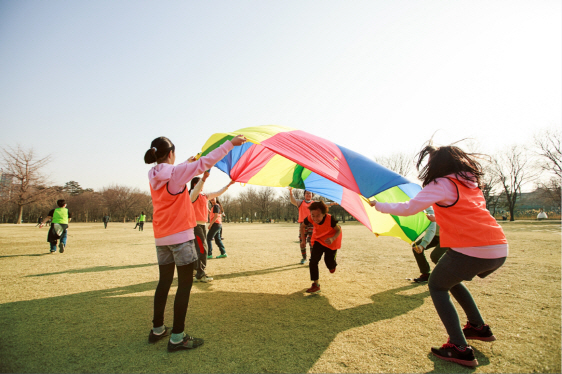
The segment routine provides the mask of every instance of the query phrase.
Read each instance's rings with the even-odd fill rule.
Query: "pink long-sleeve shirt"
[[[168,184],[168,191],[173,194],[177,194],[187,187],[186,184],[194,177],[209,169],[224,157],[234,146],[231,141],[226,141],[222,145],[205,156],[194,162],[190,163],[187,161],[177,165],[162,163],[151,168],[148,174],[150,184],[153,189],[157,190],[164,187]],[[195,239],[193,228],[184,231],[160,238],[155,238],[156,246],[172,245],[186,242]]]
[[[456,186],[446,177],[458,178],[452,174],[442,178],[438,178],[426,186],[412,199],[407,202],[399,203],[384,203],[376,202],[375,209],[381,212],[401,216],[407,216],[415,214],[426,209],[436,203],[446,206],[453,204],[458,198]],[[451,249],[472,257],[483,258],[499,258],[508,256],[508,244],[493,245],[474,247],[456,247]],[[477,188],[477,183],[462,178],[461,181],[467,186],[471,188]]]

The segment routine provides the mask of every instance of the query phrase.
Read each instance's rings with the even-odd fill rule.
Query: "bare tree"
[[[514,213],[517,202],[521,195],[522,187],[528,183],[532,182],[536,179],[537,173],[533,170],[531,161],[528,156],[528,153],[524,147],[514,145],[505,149],[492,160],[492,169],[501,184],[506,199],[507,207],[510,213],[510,221],[514,221]]]
[[[48,181],[41,171],[51,160],[51,155],[38,159],[33,149],[23,149],[19,145],[15,148],[9,147],[1,149],[2,173],[2,181],[0,195],[3,199],[7,199],[17,206],[17,218],[16,223],[20,225],[23,215],[23,208],[28,205],[51,198],[60,191],[57,188],[48,186]]]
[[[540,168],[548,173],[554,173],[560,180],[562,177],[562,155],[561,144],[562,138],[560,129],[546,129],[534,135],[535,153],[540,156],[541,160],[539,163]]]
[[[414,169],[414,161],[415,153],[399,153],[394,153],[387,156],[375,156],[374,159],[377,163],[405,177],[410,176]]]
[[[270,211],[272,208],[272,204],[276,197],[276,192],[274,188],[270,187],[262,187],[257,190],[256,196],[255,205],[256,212],[260,220],[264,221],[270,218]]]
[[[146,209],[148,206],[145,197],[151,198],[146,193],[142,193],[138,188],[133,188],[117,185],[111,185],[113,186],[106,187],[102,189],[101,193],[106,203],[106,205],[109,214],[115,218],[122,219],[125,223],[129,217],[133,218],[135,214],[139,214],[143,210],[147,213]]]

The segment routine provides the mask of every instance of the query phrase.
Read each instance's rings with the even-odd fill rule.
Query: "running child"
[[[155,292],[154,303],[153,326],[148,337],[149,343],[155,343],[167,335],[167,328],[164,324],[164,313],[169,290],[173,280],[176,266],[178,273],[178,284],[174,304],[174,322],[167,348],[170,352],[195,348],[203,344],[203,339],[192,337],[184,333],[185,321],[193,279],[193,273],[197,259],[194,231],[196,224],[195,212],[185,184],[196,175],[203,173],[224,157],[234,147],[242,144],[247,140],[242,136],[237,136],[193,163],[185,162],[174,167],[176,157],[174,144],[168,138],[162,137],[154,139],[144,158],[145,164],[158,163],[148,172],[153,208],[153,226],[159,270],[159,281]]]
[[[435,216],[428,215],[429,220],[435,220],[440,227],[440,237],[441,245],[451,248],[441,258],[430,275],[428,283],[430,294],[438,314],[449,336],[448,342],[439,348],[432,348],[431,353],[441,359],[472,367],[478,365],[472,347],[468,345],[467,339],[490,341],[496,340],[489,326],[485,323],[471,294],[462,281],[471,281],[475,276],[485,278],[503,265],[508,254],[508,244],[502,229],[486,208],[485,199],[480,188],[483,170],[475,155],[466,153],[456,146],[435,147],[430,141],[418,155],[417,166],[424,188],[410,201],[402,203],[383,203],[372,201],[371,205],[381,212],[402,216],[413,215],[433,205]],[[449,292],[453,295],[466,314],[468,321],[463,328],[454,305],[450,299]],[[420,166],[428,156],[427,164],[420,170]]]
[[[311,246],[311,238],[313,230],[312,224],[308,225],[303,225],[303,221],[309,214],[309,209],[308,209],[313,202],[313,192],[305,190],[304,193],[304,200],[296,199],[293,194],[292,187],[289,187],[290,199],[291,203],[298,208],[298,218],[297,222],[300,223],[299,228],[299,237],[300,247],[302,258],[300,263],[305,264],[307,259],[306,246],[307,241]],[[330,203],[329,207],[330,206],[337,205],[337,203]]]
[[[309,216],[304,218],[302,227],[303,235],[307,225],[311,224],[313,227],[311,242],[312,247],[309,265],[310,277],[313,282],[311,287],[305,291],[308,293],[315,293],[320,292],[319,275],[318,265],[323,255],[325,263],[331,274],[336,271],[337,264],[336,262],[337,250],[341,248],[342,235],[341,228],[338,224],[338,222],[334,217],[327,213],[328,209],[327,205],[322,201],[310,203],[309,210]]]
[[[43,220],[38,228],[42,228],[46,222],[51,222],[50,228],[48,232],[47,240],[50,244],[50,253],[53,254],[56,252],[57,242],[60,238],[59,249],[59,253],[64,253],[67,241],[67,233],[68,225],[71,220],[71,214],[66,207],[67,205],[64,199],[59,199],[57,203],[58,208],[51,210]]]

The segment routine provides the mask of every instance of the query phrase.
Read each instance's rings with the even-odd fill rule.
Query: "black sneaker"
[[[59,244],[59,249],[60,253],[64,253],[65,248],[65,244],[61,242]]]
[[[168,328],[165,326],[164,326],[165,328],[164,332],[161,334],[154,334],[153,330],[150,331],[148,339],[149,343],[155,343],[162,339],[163,338],[168,335]]]
[[[475,357],[473,349],[469,346],[461,347],[455,345],[447,342],[441,348],[431,347],[431,353],[437,357],[443,360],[447,361],[454,362],[461,365],[471,367],[476,367],[478,363]]]
[[[429,274],[421,274],[420,277],[416,278],[413,279],[414,282],[418,283],[427,282],[429,278]]]
[[[168,343],[168,352],[172,352],[182,350],[187,350],[196,348],[200,346],[204,343],[203,339],[197,338],[192,337],[188,335],[185,335],[182,342],[175,344],[170,341]]]
[[[463,328],[463,332],[466,339],[471,339],[485,341],[495,341],[496,339],[491,330],[489,326],[485,324],[479,327],[476,326],[467,321],[467,324]]]

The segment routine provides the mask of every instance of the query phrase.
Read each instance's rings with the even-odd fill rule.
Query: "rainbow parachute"
[[[244,135],[249,141],[243,145],[236,147],[219,162],[215,166],[230,176],[236,182],[275,187],[290,187],[305,189],[335,201],[375,234],[397,237],[409,243],[413,242],[430,224],[423,212],[407,217],[402,217],[379,213],[368,204],[368,198],[374,197],[381,202],[401,202],[408,201],[420,191],[421,187],[392,171],[357,153],[314,135],[299,130],[279,126],[269,125],[245,128],[228,133],[218,133],[211,136],[204,145],[200,157],[205,155],[225,142],[240,134]]]

